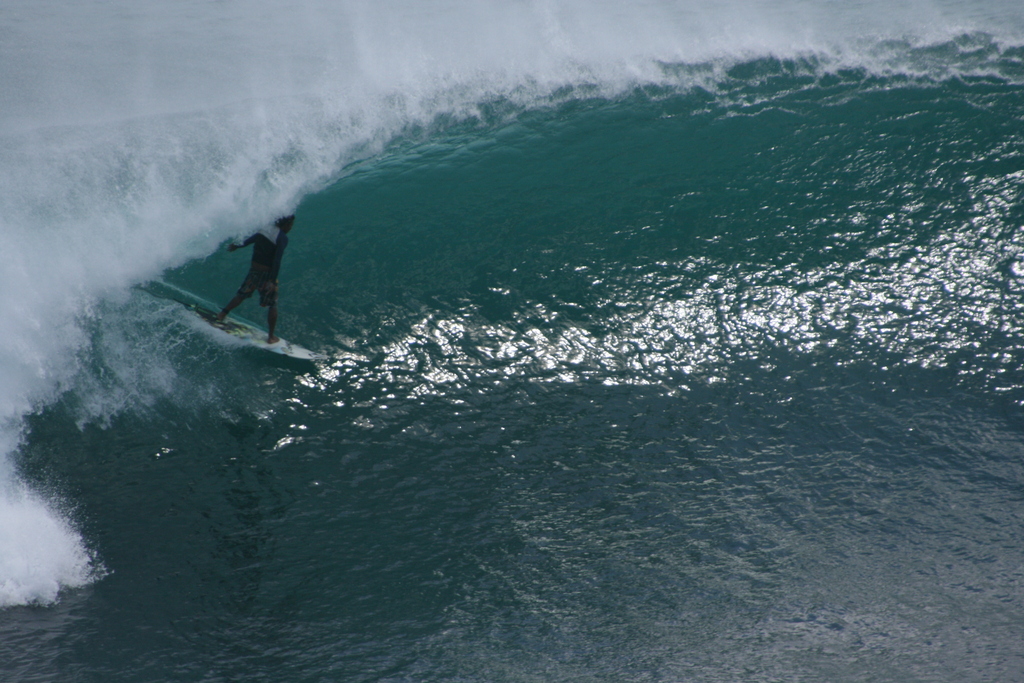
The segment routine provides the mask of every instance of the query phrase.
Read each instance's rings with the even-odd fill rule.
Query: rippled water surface
[[[579,83],[531,98],[491,93],[466,110],[416,121],[366,147],[301,197],[282,273],[280,334],[330,357],[313,365],[226,345],[175,303],[131,286],[147,279],[127,272],[75,314],[62,373],[19,426],[0,548],[30,548],[38,554],[0,557],[0,672],[18,681],[736,681],[1012,681],[1024,671],[1022,339],[1023,51],[991,34],[971,33],[948,40],[875,43],[870,64],[846,65],[835,55],[659,63],[663,78],[613,90]],[[180,238],[183,251],[152,278],[217,304],[230,298],[245,272],[245,258],[220,248],[232,225]],[[277,157],[260,181],[270,188],[310,161],[314,144],[307,139]],[[37,544],[11,541],[35,505],[63,525]],[[259,322],[263,314],[251,300],[238,313]],[[124,167],[121,182],[144,177],[146,169]],[[34,600],[18,577],[36,577]],[[153,232],[153,250],[171,249]]]

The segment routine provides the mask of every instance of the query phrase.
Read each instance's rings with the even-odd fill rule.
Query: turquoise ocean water
[[[1011,681],[1024,679],[1024,15],[1019,3],[730,2],[709,9],[693,2],[452,2],[432,3],[16,3],[0,12],[0,308],[7,338],[0,355],[0,681]],[[197,324],[182,307],[141,290],[161,282],[222,305],[242,281],[248,256],[223,247],[280,214],[298,215],[282,270],[280,335],[329,357],[309,364],[231,345]],[[238,314],[263,323],[252,300]]]

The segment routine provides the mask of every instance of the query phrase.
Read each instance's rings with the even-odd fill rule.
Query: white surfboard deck
[[[204,321],[212,327],[230,336],[247,344],[263,350],[299,359],[314,361],[327,359],[327,357],[281,338],[273,344],[267,343],[268,333],[251,325],[235,320],[229,317],[222,321],[217,320],[215,312],[196,304],[184,304],[194,312]]]

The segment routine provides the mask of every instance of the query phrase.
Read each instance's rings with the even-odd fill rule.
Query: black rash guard
[[[254,244],[254,252],[252,258],[252,263],[267,267],[270,271],[269,277],[273,280],[277,280],[279,270],[283,253],[288,243],[288,238],[285,232],[277,230],[276,243],[269,238],[262,232],[258,232],[244,241],[241,246],[243,247]]]

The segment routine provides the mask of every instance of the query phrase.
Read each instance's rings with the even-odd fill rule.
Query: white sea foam
[[[34,603],[47,604],[56,600],[61,589],[80,587],[92,581],[99,571],[83,546],[82,539],[65,518],[36,495],[9,478],[0,502],[0,607]]]
[[[56,506],[26,488],[12,473],[10,459],[0,459],[0,608],[23,604],[46,604],[55,601],[61,589],[84,586],[102,573],[102,567],[93,561],[80,536],[70,523],[67,516],[59,513]],[[14,430],[8,429],[0,437],[0,447],[4,453],[10,453],[13,447],[10,441]]]
[[[679,79],[663,65],[738,60],[754,56],[824,54],[839,64],[881,60],[891,70],[892,58],[857,46],[884,36],[920,42],[945,40],[968,31],[986,31],[998,40],[1021,41],[1024,14],[1018,2],[991,0],[965,8],[954,2],[845,3],[780,0],[760,3],[645,0],[626,4],[609,0],[437,0],[254,2],[81,3],[68,0],[38,0],[7,3],[0,17],[0,235],[5,260],[0,272],[0,312],[5,338],[0,363],[0,606],[55,600],[60,587],[79,586],[93,575],[83,541],[62,514],[19,482],[11,465],[28,413],[52,401],[74,383],[82,350],[91,342],[81,326],[101,300],[212,250],[220,241],[293,207],[303,194],[328,182],[349,161],[375,153],[408,125],[429,123],[439,112],[470,116],[479,102],[501,96],[528,100],[581,82],[614,91],[638,82]]]

